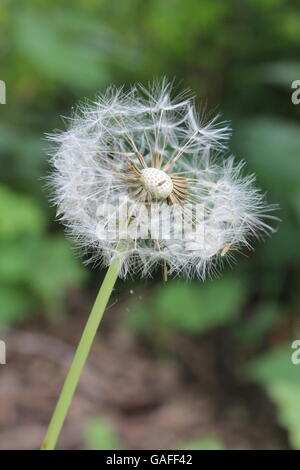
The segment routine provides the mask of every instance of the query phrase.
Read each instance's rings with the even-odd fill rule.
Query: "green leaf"
[[[300,409],[299,405],[300,387],[300,365],[296,365],[292,363],[291,356],[294,350],[288,345],[275,351],[272,351],[249,364],[248,368],[248,372],[250,376],[264,386],[277,407],[278,414],[278,418],[281,424],[286,427],[289,433],[290,442],[294,449],[300,449]]]
[[[45,306],[49,313],[58,313],[63,307],[63,301],[66,289],[80,285],[86,277],[86,274],[82,267],[81,263],[76,258],[74,252],[71,248],[70,244],[60,235],[55,237],[47,238],[43,239],[39,245],[32,247],[35,251],[31,253],[34,257],[32,274],[29,280],[31,288],[43,301]]]
[[[282,383],[278,380],[269,388],[269,392],[278,409],[278,418],[281,424],[286,427],[289,433],[289,439],[292,447],[297,450],[300,450],[300,409],[299,404],[300,386],[296,386],[282,382]]]
[[[85,440],[87,444],[88,449],[93,450],[114,450],[123,449],[119,439],[110,422],[102,417],[94,417],[87,422],[85,428]]]
[[[227,277],[220,280],[209,281],[204,284],[196,283],[189,284],[184,282],[169,282],[167,286],[162,286],[158,291],[155,304],[163,322],[170,326],[192,333],[204,331],[230,322],[238,313],[244,298],[245,292],[243,283],[240,279]]]
[[[240,324],[235,328],[234,333],[235,336],[242,344],[253,347],[258,347],[263,341],[264,337],[273,326],[280,317],[281,312],[277,303],[272,301],[260,303],[250,317],[245,319],[243,318]]]
[[[34,300],[27,291],[18,287],[14,286],[0,285],[0,326],[4,326],[18,322],[23,320],[27,316],[29,312],[35,305]]]
[[[1,216],[0,233],[0,239],[4,240],[13,239],[21,235],[37,235],[44,231],[45,225],[45,218],[40,208],[34,200],[27,196],[15,193],[11,190],[3,185],[0,185],[0,212]]]
[[[103,34],[106,28],[98,19],[86,16],[73,10],[71,20],[69,10],[53,9],[46,15],[33,10],[34,9],[21,9],[16,13],[15,22],[16,27],[14,32],[17,50],[33,64],[39,73],[43,73],[48,79],[58,80],[69,86],[87,89],[100,86],[108,81],[108,72],[103,60],[107,55]]]
[[[0,258],[0,281],[14,284],[21,283],[27,283],[31,277],[34,270],[33,265],[32,240],[25,237],[20,239],[9,242],[9,241],[1,243],[1,248],[2,250]],[[39,239],[35,239],[34,243],[35,247],[39,242]]]
[[[203,436],[197,439],[192,440],[185,443],[179,446],[178,447],[179,450],[224,450],[224,446],[220,440],[216,437],[207,435],[209,436]]]
[[[300,169],[300,141],[299,137],[300,131],[300,126],[296,123],[287,119],[268,116],[245,119],[236,131],[236,144],[240,155],[247,160],[257,173],[259,178],[263,180],[265,185],[277,192],[283,194],[288,190],[289,194],[294,190],[298,190]]]
[[[79,285],[84,281],[86,274],[80,263],[76,258],[68,242],[61,236],[54,237],[34,238],[32,237],[22,238],[13,242],[7,242],[2,244],[3,253],[0,259],[0,281],[10,285],[12,289],[26,293],[26,298],[31,299],[31,305],[35,307],[38,303],[42,303],[44,311],[53,317],[58,318],[64,313],[64,300],[66,289],[75,287]],[[7,316],[11,310],[9,308]]]
[[[300,366],[298,367],[293,364],[291,360],[292,350],[290,345],[286,345],[285,347],[278,348],[260,357],[248,365],[249,374],[258,381],[263,384],[268,385],[278,380],[282,383],[283,382],[298,385],[300,386]]]

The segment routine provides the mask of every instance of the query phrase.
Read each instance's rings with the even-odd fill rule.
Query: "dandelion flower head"
[[[254,185],[255,175],[243,176],[243,162],[236,163],[232,156],[226,156],[226,142],[231,132],[226,123],[218,123],[217,117],[207,122],[196,112],[194,99],[185,93],[173,98],[172,87],[165,79],[147,88],[137,84],[125,92],[123,88],[110,88],[92,103],[79,106],[65,131],[48,136],[56,145],[51,157],[54,170],[50,179],[55,189],[54,201],[58,209],[58,215],[77,244],[89,254],[89,259],[107,267],[117,255],[122,257],[121,277],[129,274],[150,275],[157,266],[162,265],[169,274],[203,279],[219,271],[226,260],[231,261],[236,251],[251,247],[252,240],[273,231],[267,222],[274,207],[267,204],[264,195]]]

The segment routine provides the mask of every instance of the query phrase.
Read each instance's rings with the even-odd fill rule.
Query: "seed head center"
[[[155,200],[163,200],[168,198],[173,190],[173,184],[172,180],[169,175],[162,170],[155,168],[149,167],[151,168],[146,168],[141,171],[141,180],[144,187],[152,196]]]

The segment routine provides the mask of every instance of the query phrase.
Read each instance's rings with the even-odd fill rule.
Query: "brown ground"
[[[75,397],[58,446],[62,449],[86,449],[83,430],[85,422],[94,415],[106,416],[113,423],[125,449],[170,449],[202,435],[213,434],[219,437],[228,449],[288,449],[287,436],[277,424],[274,409],[264,392],[255,385],[241,382],[234,372],[237,360],[224,331],[215,331],[199,339],[192,339],[179,334],[173,339],[164,358],[157,356],[116,319],[120,309],[112,306],[102,326]],[[7,365],[0,367],[0,449],[39,449],[57,396],[85,320],[81,314],[75,313],[68,322],[50,326],[42,320],[2,335],[7,345]]]

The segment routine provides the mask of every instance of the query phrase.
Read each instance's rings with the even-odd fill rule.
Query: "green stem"
[[[58,400],[44,440],[40,450],[53,450],[59,436],[79,380],[90,350],[101,320],[114,286],[120,272],[121,262],[120,258],[116,258],[109,267],[92,309],[88,320],[79,343],[72,363],[66,378]]]

